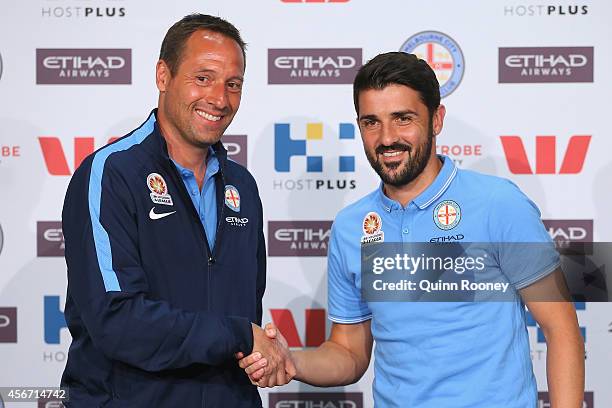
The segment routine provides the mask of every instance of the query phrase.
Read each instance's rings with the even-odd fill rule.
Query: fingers
[[[276,338],[277,334],[277,330],[275,325],[271,322],[267,324],[266,323],[265,330],[264,328],[267,337],[271,339],[272,339]]]
[[[245,368],[245,372],[249,375],[261,369],[265,372],[265,368],[268,364],[267,360],[264,358],[260,360]]]
[[[288,380],[287,382],[291,381],[297,374],[297,370],[292,360],[290,359],[289,358],[285,365],[285,370]]]
[[[239,353],[235,353],[235,358],[238,360],[242,359],[243,357],[244,359],[244,354],[241,352],[237,352]]]
[[[260,360],[262,357],[261,353],[257,352],[255,352],[248,356],[239,360],[239,364],[240,368],[244,369],[256,362]],[[237,353],[240,354],[242,353]]]
[[[264,375],[264,369],[262,368],[252,373],[249,377],[252,383],[254,384],[258,381],[262,379]]]
[[[276,377],[275,379],[276,381],[274,385],[282,385],[286,384],[286,375],[284,365],[280,365],[276,372]]]

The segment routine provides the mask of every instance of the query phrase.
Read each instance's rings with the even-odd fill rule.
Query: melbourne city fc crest
[[[240,212],[240,196],[237,188],[232,185],[225,185],[225,191],[224,195],[225,199],[225,205],[235,212]]]
[[[450,37],[443,33],[435,31],[424,31],[412,36],[401,46],[400,51],[408,53],[414,54],[419,58],[425,60],[435,72],[440,85],[440,94],[443,99],[454,91],[459,85],[462,79],[465,68],[464,57],[459,45]]]
[[[461,210],[459,205],[454,201],[450,200],[446,200],[439,203],[434,209],[433,213],[433,217],[434,221],[438,228],[444,230],[448,230],[452,229],[458,225],[461,219]]]
[[[376,242],[384,242],[384,233],[382,230],[382,220],[380,216],[375,212],[369,212],[364,218],[362,225],[362,229],[365,235],[361,239],[361,244],[366,244]]]
[[[172,206],[173,202],[171,197],[168,193],[168,188],[166,183],[163,177],[157,173],[152,173],[147,176],[147,186],[151,192],[150,195],[151,199],[155,204],[159,204]]]

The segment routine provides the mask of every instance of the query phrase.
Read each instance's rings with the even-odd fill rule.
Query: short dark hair
[[[359,115],[359,103],[358,99],[360,92],[369,89],[382,89],[391,84],[397,84],[407,86],[418,92],[422,101],[427,107],[429,111],[430,119],[440,104],[440,96],[439,83],[434,72],[427,62],[414,55],[403,52],[388,52],[376,56],[360,68],[354,80],[353,89],[354,103],[357,114]]]
[[[241,48],[246,67],[246,43],[243,41],[237,28],[227,21],[219,17],[202,14],[191,14],[184,17],[173,25],[167,32],[162,42],[159,59],[165,61],[170,69],[172,75],[174,75],[180,63],[181,57],[187,40],[193,33],[199,30],[209,30],[213,32],[221,34],[235,41]]]

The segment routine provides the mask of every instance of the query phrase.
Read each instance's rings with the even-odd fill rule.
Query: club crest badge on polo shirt
[[[240,212],[240,196],[237,188],[232,185],[226,185],[225,188],[224,197],[225,205],[235,212]]]
[[[156,204],[172,206],[173,202],[171,197],[168,193],[167,185],[164,179],[160,174],[156,173],[152,173],[147,176],[147,186],[151,192],[150,195],[151,200]]]
[[[362,229],[365,235],[361,239],[361,244],[367,244],[375,242],[384,242],[384,233],[382,230],[382,220],[380,216],[375,212],[369,212],[364,218],[362,225]]]
[[[449,230],[455,228],[459,223],[461,219],[461,210],[459,205],[455,201],[451,200],[444,200],[435,207],[433,211],[433,219],[437,227],[443,230]]]

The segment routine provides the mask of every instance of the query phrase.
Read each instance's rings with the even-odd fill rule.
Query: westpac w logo
[[[520,136],[502,136],[500,137],[510,172],[514,174],[577,174],[581,172],[583,167],[586,156],[591,139],[591,135],[575,135],[570,137],[561,166],[558,171],[556,164],[556,136],[536,136],[535,151],[536,149],[535,172],[533,171],[528,159],[523,142]]]
[[[271,309],[270,312],[274,323],[284,336],[287,341],[289,347],[295,348],[312,347],[317,347],[325,341],[326,331],[326,309],[305,309],[305,332],[304,343],[300,338],[292,312],[288,309]]]
[[[74,138],[74,166],[71,170],[61,141],[58,137],[44,136],[38,138],[46,166],[49,174],[56,176],[70,176],[79,166],[86,157],[94,152],[95,150],[93,137],[78,137]],[[107,143],[111,143],[117,139],[117,137],[111,137]]]
[[[323,172],[323,156],[319,155],[307,155],[307,145],[311,143],[316,143],[323,139],[323,123],[306,123],[306,139],[291,139],[291,127],[289,123],[278,123],[274,125],[275,141],[275,170],[278,172],[290,172],[291,168],[291,157],[296,156],[306,156],[306,172]],[[340,155],[338,158],[338,172],[355,172],[355,160],[354,156],[344,156]],[[347,123],[339,123],[338,136],[340,140],[353,140],[355,137],[355,129],[353,124]]]

